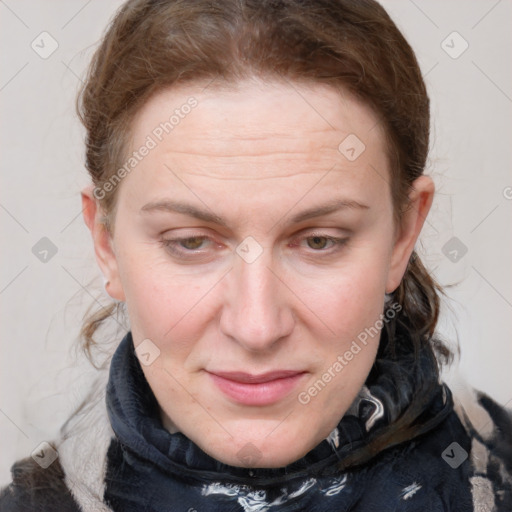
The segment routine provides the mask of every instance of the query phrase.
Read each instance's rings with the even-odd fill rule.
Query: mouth
[[[304,371],[288,370],[279,370],[260,374],[250,374],[242,372],[207,372],[219,390],[225,395],[232,400],[243,405],[260,406],[270,405],[281,400],[290,394],[293,389],[297,387],[299,383],[305,376],[308,373]]]

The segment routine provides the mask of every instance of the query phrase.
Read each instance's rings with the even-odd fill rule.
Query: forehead
[[[285,180],[297,189],[315,181],[322,174],[329,175],[321,185],[330,188],[338,183],[344,183],[348,189],[356,187],[379,191],[386,185],[387,167],[385,140],[376,116],[369,107],[348,94],[325,85],[251,79],[233,84],[205,82],[164,89],[156,94],[139,110],[132,123],[131,152],[151,144],[151,148],[136,166],[136,172],[131,172],[121,187],[131,189],[132,200],[170,190],[171,184],[181,177],[201,188],[223,187],[226,192],[228,183],[251,182],[252,192],[283,193],[278,185]]]

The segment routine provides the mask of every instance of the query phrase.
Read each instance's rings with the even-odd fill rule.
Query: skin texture
[[[367,106],[327,86],[251,79],[234,84],[197,84],[171,88],[156,94],[141,108],[133,122],[131,151],[141,146],[149,134],[192,96],[198,103],[117,186],[117,203],[111,237],[100,220],[102,213],[90,187],[82,192],[85,221],[92,233],[98,263],[109,282],[107,290],[113,298],[126,302],[135,346],[148,338],[161,352],[143,371],[162,409],[162,420],[169,430],[179,430],[216,459],[235,466],[280,467],[299,459],[329,435],[351,404],[363,384],[375,359],[379,335],[372,337],[339,372],[332,369],[362,331],[375,325],[383,311],[384,293],[393,291],[399,284],[433,198],[434,185],[426,175],[415,181],[401,225],[394,225],[386,147],[377,118]],[[235,371],[257,374],[283,369],[304,371],[294,388],[277,402],[258,406],[237,403],[218,389],[208,372]],[[163,209],[141,210],[146,204],[168,200],[186,203],[224,219],[225,224]],[[352,203],[332,213],[300,221],[292,219],[304,211],[341,200]],[[367,146],[357,159],[350,161],[337,147],[352,133]],[[324,386],[304,404],[297,398],[323,377]],[[247,254],[259,256],[249,263],[240,250],[246,237],[253,237]],[[170,246],[181,254],[174,254],[161,240],[188,239]],[[324,237],[339,237],[342,244]],[[354,207],[355,201],[367,207]],[[331,378],[324,377],[331,367]]]

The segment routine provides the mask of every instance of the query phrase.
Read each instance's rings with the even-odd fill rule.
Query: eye
[[[177,239],[176,241],[184,248],[188,250],[195,250],[200,248],[200,247],[203,243],[205,239],[205,237],[193,236],[195,237],[191,237],[183,239]]]
[[[184,257],[204,254],[205,252],[213,243],[211,239],[205,236],[190,236],[190,237],[167,239],[162,239],[161,242],[168,251],[175,256]]]
[[[324,236],[311,236],[306,239],[307,241],[308,246],[312,249],[325,249],[327,245],[331,240]]]
[[[333,252],[331,249],[335,250],[346,244],[347,240],[346,238],[341,238],[323,234],[312,234],[302,239],[301,242],[306,242],[308,248],[313,250],[313,252]]]

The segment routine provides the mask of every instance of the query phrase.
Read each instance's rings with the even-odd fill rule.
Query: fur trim
[[[454,402],[454,408],[468,434],[472,440],[471,450],[469,456],[474,475],[470,477],[471,489],[475,511],[487,512],[508,510],[512,500],[512,413],[501,407],[486,395],[465,385],[458,393]]]
[[[64,481],[64,472],[57,458],[51,465],[44,469],[30,456],[15,463],[11,469],[13,482],[0,492],[0,508],[2,512],[78,512],[78,507]],[[55,450],[55,445],[50,447]]]
[[[76,501],[84,512],[113,512],[103,502],[105,472],[106,474],[107,451],[114,434],[110,424],[105,403],[105,393],[108,380],[108,369],[101,369],[100,374],[95,381],[91,391],[78,411],[61,429],[61,438],[57,445],[60,461],[65,474],[65,481]]]

